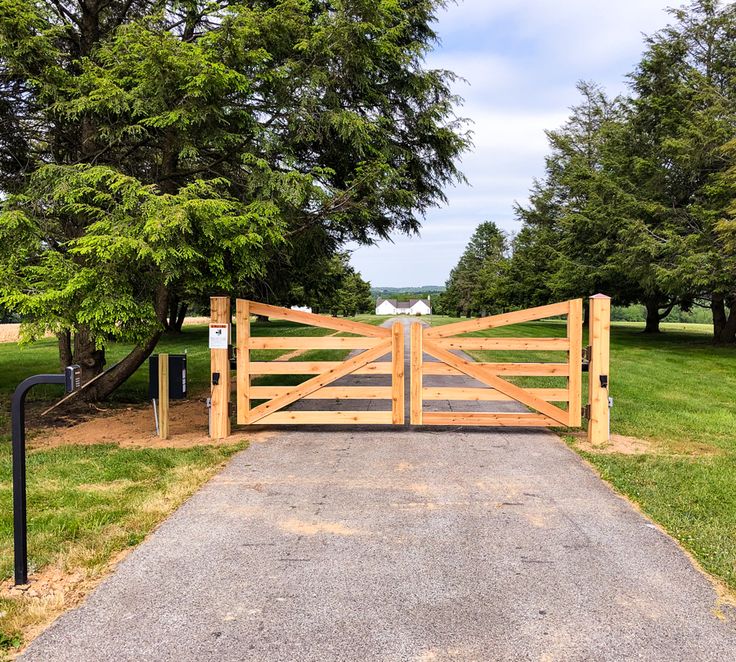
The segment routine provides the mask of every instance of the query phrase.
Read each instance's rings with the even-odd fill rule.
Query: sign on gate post
[[[210,421],[210,438],[215,439],[221,439],[230,436],[230,419],[229,414],[230,386],[229,330],[231,318],[229,297],[211,297],[210,351],[211,355],[211,398]]]

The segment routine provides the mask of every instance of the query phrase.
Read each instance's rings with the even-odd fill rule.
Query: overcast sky
[[[547,145],[544,130],[557,128],[565,121],[570,106],[579,103],[575,86],[578,80],[596,80],[612,95],[624,91],[626,74],[632,71],[643,49],[644,35],[652,34],[670,22],[666,7],[681,4],[678,0],[463,0],[441,12],[436,28],[442,42],[427,61],[430,67],[450,69],[469,82],[458,84],[456,91],[466,100],[459,114],[472,120],[474,149],[463,157],[462,169],[470,183],[447,190],[448,205],[429,211],[419,237],[394,236],[393,241],[354,250],[351,262],[373,286],[443,285],[477,225],[484,220],[493,220],[506,231],[515,232],[520,227],[513,214],[514,201],[525,203],[533,178],[542,175]]]

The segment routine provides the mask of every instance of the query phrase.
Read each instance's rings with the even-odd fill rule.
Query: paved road
[[[82,607],[63,616],[28,649],[24,660],[136,660],[321,660],[736,660],[736,624],[720,618],[716,592],[674,543],[601,482],[577,456],[549,432],[510,430],[345,429],[286,429],[244,451],[125,560]]]

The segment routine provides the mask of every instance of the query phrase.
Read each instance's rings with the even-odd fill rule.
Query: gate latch
[[[592,353],[592,349],[590,345],[582,348],[582,372],[589,372],[589,366]]]

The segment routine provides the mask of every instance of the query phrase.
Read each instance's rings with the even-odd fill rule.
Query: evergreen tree
[[[105,343],[111,339],[134,340],[135,349],[85,393],[90,399],[107,396],[145,360],[165,328],[182,315],[181,303],[210,294],[241,292],[269,273],[269,265],[290,263],[275,256],[298,255],[304,236],[321,245],[321,255],[349,240],[367,243],[396,231],[416,232],[422,213],[444,199],[443,187],[461,177],[455,161],[469,143],[453,111],[457,99],[449,90],[453,74],[426,68],[422,62],[437,40],[431,24],[440,1],[346,0],[340,2],[281,0],[212,3],[139,0],[0,0],[0,188],[7,197],[0,213],[0,304],[18,313],[38,333],[50,329],[59,336],[61,363],[80,362],[85,382],[103,370]]]

